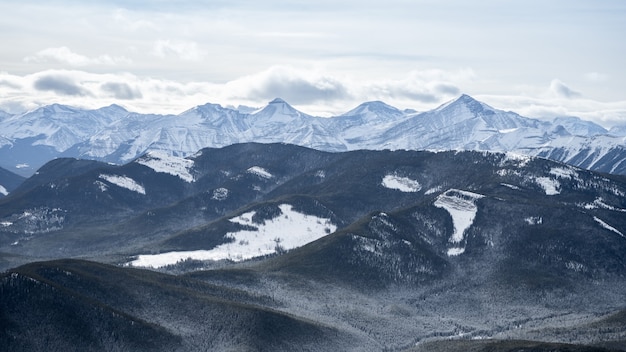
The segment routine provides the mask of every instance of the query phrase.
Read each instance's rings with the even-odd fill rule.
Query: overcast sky
[[[606,127],[626,122],[626,0],[528,0],[520,1],[490,0],[470,1],[444,0],[328,1],[234,0],[194,1],[128,0],[91,1],[51,0],[0,0],[0,109],[14,113],[53,102],[84,107],[99,107],[115,103],[137,112],[176,113],[207,102],[229,105],[261,106],[279,96],[306,113],[323,116],[342,113],[365,101],[380,100],[402,109],[426,110],[466,93],[497,108],[514,111],[533,118],[573,115],[596,121]]]

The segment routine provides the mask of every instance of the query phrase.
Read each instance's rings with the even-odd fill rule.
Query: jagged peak
[[[302,117],[303,116],[310,116],[306,114],[299,111],[289,104],[284,100],[280,98],[276,98],[271,101],[263,108],[251,114],[254,115],[267,115],[271,116],[275,115],[296,116]]]
[[[434,111],[441,111],[460,106],[464,106],[473,113],[477,114],[486,111],[493,111],[494,109],[488,105],[484,103],[479,101],[467,94],[463,94],[457,98],[445,103],[436,109]]]

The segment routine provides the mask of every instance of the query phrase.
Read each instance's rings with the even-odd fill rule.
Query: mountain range
[[[359,150],[332,152],[281,143],[241,143],[218,148],[202,148],[185,157],[154,150],[121,165],[73,158],[52,159],[0,201],[0,269],[6,270],[0,277],[0,347],[13,351],[53,349],[200,351],[242,350],[465,351],[626,351],[626,176],[596,172],[544,158],[487,151]],[[320,118],[292,114],[284,102],[276,101],[255,115],[265,126],[301,124],[298,137],[311,136]],[[486,113],[478,102],[473,109],[500,130],[518,128],[508,120],[534,122],[508,113]],[[473,105],[457,101],[421,117],[438,116],[446,122],[437,129],[449,136],[446,119],[452,107],[463,113]],[[362,126],[370,116],[365,110],[343,120],[345,131]],[[474,126],[482,126],[485,120],[477,118]]]
[[[278,97],[260,110],[226,108],[215,104],[200,105],[177,115],[142,114],[130,112],[119,106],[113,105],[95,110],[84,110],[56,104],[18,115],[2,114],[0,118],[0,167],[23,176],[29,176],[48,161],[58,157],[71,157],[109,162],[121,165],[151,151],[164,152],[174,156],[188,156],[205,147],[219,147],[248,142],[273,143],[289,143],[331,152],[365,149],[376,150],[388,149],[429,150],[474,150],[518,153],[524,155],[543,157],[592,170],[616,174],[626,174],[626,128],[617,126],[609,131],[597,124],[574,117],[562,117],[547,121],[523,117],[515,113],[495,109],[465,94],[433,110],[423,112],[403,111],[381,102],[367,102],[341,115],[328,118],[311,116],[297,110]]]

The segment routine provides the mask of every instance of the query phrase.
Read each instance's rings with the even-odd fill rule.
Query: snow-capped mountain
[[[514,113],[495,109],[466,95],[462,96],[433,110],[419,113],[399,110],[382,102],[367,102],[341,115],[329,118],[311,116],[297,110],[281,99],[277,98],[261,109],[254,111],[232,109],[213,104],[198,106],[177,115],[164,115],[131,113],[116,105],[96,110],[82,110],[59,105],[47,106],[25,114],[3,116],[0,120],[0,166],[22,175],[29,175],[47,161],[60,156],[86,158],[122,164],[150,151],[160,151],[177,156],[188,156],[205,147],[220,147],[236,143],[252,142],[273,143],[291,143],[326,151],[341,151],[362,149],[463,150],[510,151],[526,155],[541,156],[602,172],[626,174],[626,136],[619,127],[608,131],[599,125],[573,117],[562,117],[549,121],[527,118]]]

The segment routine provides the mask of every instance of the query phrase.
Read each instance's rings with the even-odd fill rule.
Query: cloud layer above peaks
[[[571,114],[593,119],[604,125],[626,124],[626,72],[623,68],[626,3],[621,1],[531,0],[514,4],[491,0],[470,3],[458,0],[374,1],[209,1],[132,1],[84,2],[27,0],[0,3],[0,46],[0,109],[16,111],[54,102],[94,107],[115,103],[143,112],[178,112],[202,103],[261,106],[279,96],[307,113],[326,115],[344,112],[365,100],[382,100],[399,108],[430,109],[465,92],[499,108],[545,117]]]

